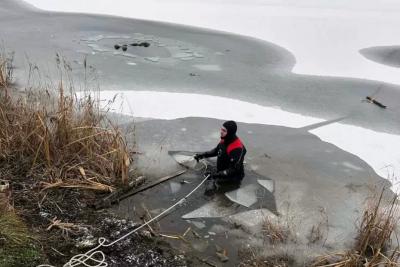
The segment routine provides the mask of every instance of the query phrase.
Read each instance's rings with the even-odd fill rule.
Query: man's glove
[[[199,160],[204,158],[204,154],[196,154],[195,153],[194,158],[198,163]]]

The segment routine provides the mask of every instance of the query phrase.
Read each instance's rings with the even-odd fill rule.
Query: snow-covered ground
[[[245,1],[233,0],[154,0],[138,1],[116,0],[74,0],[64,1],[42,0],[28,0],[29,3],[46,10],[107,14],[190,25],[225,31],[258,38],[280,45],[294,54],[296,62],[293,72],[302,74],[360,78],[400,84],[400,73],[399,69],[372,62],[360,55],[359,49],[374,46],[396,45],[400,43],[400,35],[395,34],[400,24],[400,2],[392,0],[339,0],[335,1],[323,0],[249,0]],[[226,98],[185,94],[138,92],[124,92],[125,98],[135,102],[125,102],[121,111],[135,116],[168,119],[191,116],[202,116],[223,119],[235,119],[239,121],[267,124],[279,124],[275,118],[279,116],[280,125],[291,127],[299,127],[321,121],[317,118],[311,118],[273,108],[260,106]],[[396,145],[400,144],[400,136],[377,132],[349,125],[337,123],[311,131],[322,139],[358,156],[372,166],[377,173],[395,183],[394,177],[400,177],[400,152]],[[233,111],[241,110],[240,114],[217,108],[234,104],[237,106]],[[111,99],[116,92],[102,92],[101,98]],[[151,109],[147,108],[150,98],[157,103]],[[212,112],[205,113],[204,106],[213,107]],[[174,105],[175,102],[188,103],[188,106]],[[263,116],[258,116],[258,112],[262,112]],[[173,97],[173,101],[166,100]]]

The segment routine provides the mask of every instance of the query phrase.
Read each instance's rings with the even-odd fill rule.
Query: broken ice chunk
[[[263,223],[264,223],[266,218],[268,218],[272,220],[276,220],[277,216],[266,209],[255,209],[257,210],[253,210],[235,214],[230,216],[226,219],[225,220],[241,225],[249,229],[255,227],[261,227]]]
[[[258,186],[254,184],[250,184],[236,190],[225,193],[225,196],[232,201],[246,207],[250,207],[252,205],[257,202],[257,198],[256,193]]]
[[[196,167],[197,163],[193,156],[184,155],[180,154],[171,154],[171,155],[174,159],[176,161],[180,164],[188,168],[194,169]]]
[[[275,181],[271,180],[258,179],[257,182],[262,186],[272,193],[274,192],[274,182]]]
[[[196,51],[193,55],[194,55],[194,57],[198,58],[202,58],[205,56],[197,52]]]
[[[108,48],[95,44],[88,43],[90,44],[87,45],[95,51],[100,52],[111,52],[112,50]]]
[[[151,61],[152,62],[156,62],[154,63],[159,62],[159,59],[161,58],[157,57],[145,57],[145,60]]]
[[[170,182],[170,187],[172,195],[173,194],[177,193],[181,188],[183,186],[179,183],[175,182]]]
[[[112,54],[116,55],[132,58],[136,58],[137,56],[133,54],[119,51],[112,52],[114,53]]]
[[[207,203],[201,207],[189,213],[182,216],[183,219],[204,218],[218,218],[227,216],[232,214],[235,213],[235,207],[231,206],[232,207],[224,207],[220,205],[218,201],[213,201]]]
[[[192,224],[199,229],[202,229],[206,227],[206,226],[203,222],[197,221],[190,221],[191,225]]]

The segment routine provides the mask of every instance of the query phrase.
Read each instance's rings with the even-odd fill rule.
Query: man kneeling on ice
[[[206,189],[206,194],[212,194],[216,191],[229,191],[239,187],[241,182],[245,175],[243,163],[246,152],[246,148],[241,141],[236,135],[237,129],[237,124],[233,121],[226,121],[220,131],[221,140],[215,148],[207,152],[197,154],[193,157],[198,161],[203,158],[213,157],[217,156],[217,169],[209,171],[206,175],[210,175],[209,179],[211,182]]]

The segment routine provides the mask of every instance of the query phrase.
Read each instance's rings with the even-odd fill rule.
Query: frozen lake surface
[[[176,23],[224,31],[259,38],[279,45],[289,50],[296,58],[296,64],[293,71],[300,74],[328,76],[349,77],[383,81],[390,83],[400,84],[400,73],[398,69],[380,65],[372,62],[360,55],[359,50],[367,47],[400,44],[400,36],[392,33],[397,32],[400,21],[400,2],[391,0],[379,1],[368,0],[336,1],[320,1],[310,0],[300,1],[286,0],[282,1],[270,0],[260,0],[240,1],[236,0],[204,1],[163,0],[132,1],[118,0],[114,1],[100,0],[88,0],[84,1],[74,0],[63,2],[48,0],[28,0],[27,2],[46,10],[91,13],[114,15],[142,19]]]

